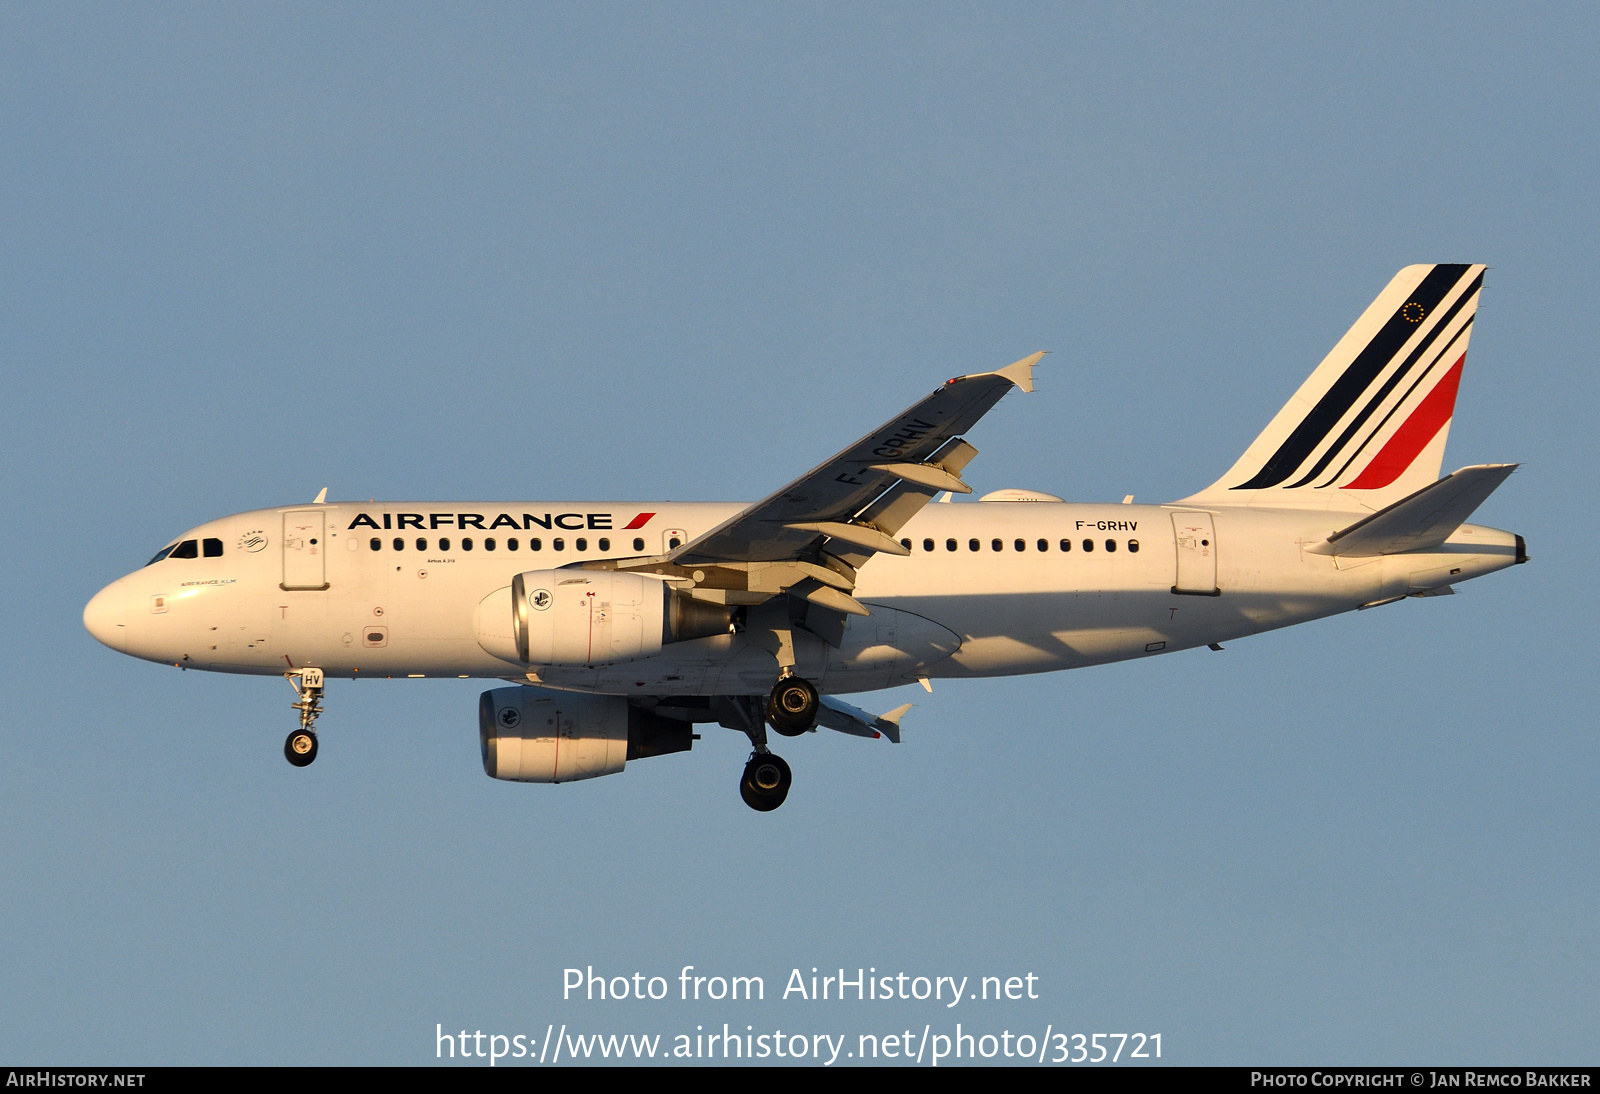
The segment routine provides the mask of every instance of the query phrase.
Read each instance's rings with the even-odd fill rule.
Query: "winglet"
[[[1032,393],[1034,389],[1033,382],[1033,368],[1042,359],[1046,351],[1039,351],[993,373],[1009,380],[1025,392]]]
[[[873,726],[893,743],[897,744],[901,743],[900,720],[915,704],[907,703],[877,717],[873,722]]]
[[[312,504],[321,504],[325,503],[328,491],[328,487],[323,487],[314,499]]]

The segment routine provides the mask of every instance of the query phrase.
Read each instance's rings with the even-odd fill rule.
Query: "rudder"
[[[1486,266],[1477,264],[1422,264],[1401,269],[1226,475],[1186,503],[1367,511],[1379,509],[1437,480]]]

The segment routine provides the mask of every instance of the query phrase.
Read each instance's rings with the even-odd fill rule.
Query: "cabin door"
[[[1172,518],[1176,543],[1176,580],[1172,593],[1215,596],[1221,594],[1217,584],[1216,539],[1212,514],[1204,512],[1173,512]]]
[[[286,590],[320,590],[328,588],[325,565],[326,553],[326,512],[322,510],[284,512],[283,517],[282,554],[283,567],[282,588]]]

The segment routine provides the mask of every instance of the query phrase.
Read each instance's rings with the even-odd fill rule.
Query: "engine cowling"
[[[532,571],[515,577],[512,587],[513,625],[518,654],[524,662],[536,664],[581,665],[633,660],[654,655],[661,649],[665,582],[619,571]]]
[[[622,771],[627,760],[690,750],[693,738],[692,725],[635,706],[623,697],[561,692],[526,685],[487,690],[480,697],[480,742],[485,773],[492,777],[512,781],[558,783],[592,778]]]
[[[638,660],[658,654],[663,644],[725,633],[732,622],[730,609],[677,594],[661,579],[625,572],[563,569],[526,572],[515,577],[510,587],[494,591],[479,604],[476,627],[479,644],[494,656],[520,664],[579,666]]]

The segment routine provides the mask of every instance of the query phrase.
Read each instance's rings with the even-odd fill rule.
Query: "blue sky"
[[[1040,976],[1040,998],[969,1015],[984,1028],[1160,1031],[1166,1060],[1191,1063],[1592,1062],[1597,1048],[1595,653],[1588,607],[1595,503],[1597,28],[1589,6],[832,6],[12,6],[0,12],[0,326],[10,589],[0,659],[8,686],[0,807],[0,1059],[66,1063],[427,1062],[445,1028],[675,1032],[721,1023],[854,1032],[959,1019],[923,1007],[575,1003],[559,999],[563,967],[673,975],[685,964],[782,983],[793,967]],[[786,748],[798,785],[783,810],[758,817],[736,798],[743,738],[710,726],[694,751],[567,787],[498,785],[478,767],[473,683],[334,684],[316,766],[292,771],[280,758],[290,696],[283,682],[179,673],[112,654],[81,629],[83,602],[191,524],[310,497],[754,499],[901,409],[942,379],[1048,349],[1035,396],[1011,396],[975,430],[974,486],[1039,488],[1081,500],[1180,498],[1225,469],[1398,267],[1422,260],[1491,263],[1445,463],[1523,462],[1478,518],[1525,534],[1534,563],[1429,599],[1128,666],[867,697],[874,710],[914,700],[901,747],[819,733]]]

